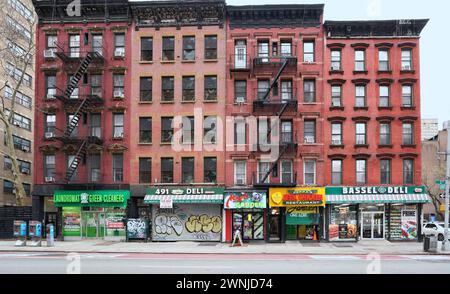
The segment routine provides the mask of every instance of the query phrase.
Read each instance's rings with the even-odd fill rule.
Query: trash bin
[[[428,238],[430,238],[429,245],[429,250],[427,251],[432,252],[437,252],[438,248],[438,238],[435,236],[433,235]]]
[[[430,248],[430,236],[425,236],[424,239],[423,244],[423,248],[424,252],[428,252]]]

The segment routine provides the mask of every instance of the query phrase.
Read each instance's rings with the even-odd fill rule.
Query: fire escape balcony
[[[263,179],[259,178],[258,174],[253,172],[252,177],[252,183],[255,188],[281,187],[296,187],[297,185],[296,178],[297,180],[297,173],[295,172],[291,174],[290,178],[285,178],[283,179],[279,173],[279,166],[278,168],[277,164],[272,163],[272,166],[278,169],[276,172],[277,177],[271,176],[273,177],[267,177],[263,182]],[[271,173],[273,173],[272,168],[270,172]],[[277,181],[273,179],[273,178],[277,178]]]
[[[91,67],[103,67],[105,62],[106,48],[102,46],[98,46],[94,47],[90,44],[83,47],[70,48],[68,43],[56,43],[56,48],[52,50],[57,57],[63,61],[66,65],[71,66],[75,65],[81,62],[87,58],[85,57],[90,57],[91,61]]]
[[[73,90],[69,97],[66,96],[64,90],[58,89],[57,94],[53,96],[59,100],[63,102],[65,107],[68,108],[74,107],[82,103],[86,98],[89,102],[89,106],[100,106],[104,104],[104,88],[100,87],[85,86],[81,86],[73,89]]]
[[[256,98],[253,102],[253,114],[260,114],[282,116],[289,113],[296,113],[298,108],[298,101],[296,97],[296,89],[290,89],[281,91],[280,95],[275,95],[272,93],[266,96],[267,89],[255,89],[255,96]]]
[[[251,66],[250,58],[248,54],[235,54],[230,56],[230,73],[245,72],[250,72]]]

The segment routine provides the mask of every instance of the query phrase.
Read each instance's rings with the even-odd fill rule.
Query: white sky
[[[448,83],[450,86],[450,80],[446,80],[446,74],[450,74],[450,55],[444,52],[450,49],[450,28],[448,20],[450,11],[450,0],[430,0],[426,1],[420,0],[280,0],[227,0],[227,5],[251,5],[274,4],[325,4],[324,20],[362,20],[385,19],[403,19],[426,18],[431,19],[422,32],[421,47],[421,88],[422,118],[439,118],[441,128],[443,122],[450,119],[450,88],[443,87]]]

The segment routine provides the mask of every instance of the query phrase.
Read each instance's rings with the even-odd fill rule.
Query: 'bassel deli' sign
[[[306,187],[304,188],[270,188],[269,191],[269,200],[270,207],[302,206],[325,206],[325,187]]]
[[[420,186],[407,186],[409,187],[403,186],[360,186],[356,187],[326,187],[326,194],[335,195],[362,195],[362,194],[366,195],[371,194],[371,195],[376,194],[420,194],[425,192],[424,187]]]

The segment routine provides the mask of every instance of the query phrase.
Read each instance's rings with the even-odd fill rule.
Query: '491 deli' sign
[[[55,191],[54,198],[54,203],[56,207],[65,207],[69,206],[73,207],[80,206],[87,206],[110,207],[126,207],[128,199],[130,198],[130,192],[125,190],[113,190],[109,191],[105,190],[99,190],[97,191]]]

